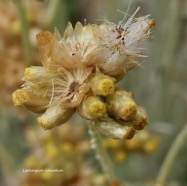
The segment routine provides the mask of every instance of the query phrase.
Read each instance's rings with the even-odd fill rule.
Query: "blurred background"
[[[157,24],[152,33],[152,38],[146,45],[147,57],[144,67],[138,67],[128,72],[123,81],[118,85],[128,91],[132,91],[137,103],[146,109],[149,120],[149,126],[130,143],[123,141],[118,142],[103,138],[103,144],[112,159],[119,180],[138,185],[148,182],[153,183],[155,178],[167,152],[174,139],[187,122],[187,0],[79,0],[0,0],[0,186],[42,186],[46,185],[53,186],[105,186],[105,180],[94,153],[90,148],[88,131],[84,122],[76,114],[71,122],[50,131],[45,132],[36,124],[35,115],[23,108],[14,108],[10,95],[23,84],[21,80],[26,66],[41,65],[35,36],[39,32],[43,30],[53,31],[56,26],[62,34],[69,20],[74,25],[78,21],[84,24],[86,19],[86,23],[100,24],[102,18],[106,17],[107,19],[116,23],[125,15],[119,11],[126,12],[130,15],[140,6],[141,8],[136,17],[150,14],[155,19]],[[182,186],[187,185],[187,145],[180,152],[171,171],[169,181],[175,185]],[[22,172],[22,168],[60,168],[64,170],[63,176],[59,174],[27,174]]]

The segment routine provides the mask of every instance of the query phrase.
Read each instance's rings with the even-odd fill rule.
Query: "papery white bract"
[[[145,57],[144,53],[143,55],[144,49],[142,46],[143,42],[150,37],[150,32],[151,28],[155,25],[155,21],[149,19],[149,16],[140,17],[135,19],[136,12],[137,14],[139,7],[132,16],[125,22],[125,20],[120,21],[117,25],[111,22],[107,21],[100,25],[101,38],[101,42],[103,46],[99,56],[99,67],[105,74],[117,77],[121,75],[126,73],[128,70],[137,65],[140,59]]]

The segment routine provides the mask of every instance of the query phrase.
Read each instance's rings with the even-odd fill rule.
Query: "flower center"
[[[73,93],[77,92],[80,86],[79,82],[73,81],[75,82],[73,82],[69,85],[69,89],[68,94],[69,95]]]

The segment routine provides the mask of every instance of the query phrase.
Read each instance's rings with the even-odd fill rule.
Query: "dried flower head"
[[[136,12],[137,13],[139,9],[139,7],[129,19],[124,18],[123,20],[118,22],[118,25],[108,21],[107,20],[104,24],[100,25],[100,31],[102,36],[101,39],[103,47],[101,52],[99,56],[99,66],[105,74],[112,76],[119,77],[123,76],[127,71],[138,64],[140,59],[147,57],[143,54],[144,50],[142,46],[143,42],[150,37],[151,28],[155,25],[155,21],[153,19],[149,19],[149,16],[140,17],[135,19]]]
[[[144,58],[142,43],[150,37],[151,28],[155,25],[154,20],[150,20],[148,16],[135,18],[138,8],[133,15],[126,20],[125,18],[117,24],[106,21],[100,25],[91,25],[89,24],[84,26],[78,22],[74,29],[69,22],[62,38],[57,30],[53,33],[45,31],[38,34],[37,38],[41,60],[43,67],[31,67],[26,69],[23,78],[25,82],[22,89],[16,91],[13,95],[13,100],[16,106],[23,105],[32,111],[38,113],[43,113],[43,115],[37,119],[38,123],[45,129],[50,129],[66,122],[77,108],[80,115],[85,119],[91,120],[96,122],[97,129],[104,135],[117,139],[130,139],[138,130],[143,129],[147,122],[146,115],[141,113],[131,94],[123,90],[116,88],[115,83],[126,74],[129,69],[137,65],[140,58]]]

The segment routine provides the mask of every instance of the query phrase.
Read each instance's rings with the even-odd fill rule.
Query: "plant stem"
[[[116,178],[112,164],[112,163],[107,153],[103,147],[101,142],[101,138],[97,132],[95,127],[94,123],[88,123],[89,132],[91,139],[91,147],[95,150],[96,154],[96,157],[100,163],[102,169],[105,174],[108,181],[109,182],[110,182]]]
[[[48,14],[48,23],[49,27],[54,27],[53,23],[56,17],[57,12],[58,14],[58,9],[60,5],[60,0],[51,0],[49,3],[47,14]]]
[[[59,0],[54,0],[49,2],[48,13],[48,19],[50,23],[51,21],[49,20],[53,20],[55,16],[56,12],[56,8],[57,9],[59,4]]]
[[[25,55],[27,64],[30,65],[31,65],[33,56],[32,55],[32,49],[29,39],[29,30],[27,21],[24,8],[21,3],[22,2],[18,1],[16,3],[17,7],[17,11],[18,11],[19,18],[21,25],[22,35],[24,50]]]
[[[156,182],[161,185],[164,185],[167,179],[170,172],[171,168],[178,153],[182,147],[186,142],[187,136],[187,123],[182,130],[176,138],[170,148],[163,163],[162,164],[157,177]]]

